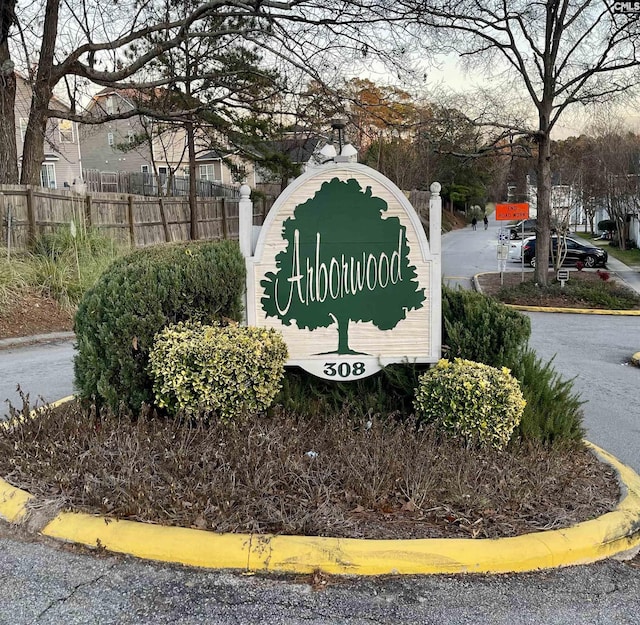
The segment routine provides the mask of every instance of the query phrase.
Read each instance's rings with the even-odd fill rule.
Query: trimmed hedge
[[[201,321],[209,323],[225,319],[240,321],[242,310],[242,297],[245,281],[245,264],[236,242],[193,242],[149,247],[137,250],[113,263],[81,300],[75,319],[75,331],[77,339],[77,354],[74,361],[75,383],[81,399],[93,399],[99,404],[106,403],[116,410],[121,401],[136,412],[143,403],[153,403],[153,383],[148,372],[149,354],[155,335],[167,325],[189,320]]]
[[[526,404],[518,382],[506,367],[500,369],[476,362],[457,358],[452,362],[442,358],[436,366],[421,376],[416,391],[415,405],[420,421],[430,422],[464,440],[467,446],[490,447],[500,449],[506,446],[520,421]]]
[[[241,326],[233,324],[227,326],[205,325],[198,322],[187,322],[165,327],[156,337],[150,355],[150,371],[154,381],[154,390],[157,407],[168,409],[173,416],[181,411],[190,417],[201,418],[213,412],[222,420],[230,420],[242,414],[261,412],[267,409],[280,389],[288,351],[281,334],[273,329]]]

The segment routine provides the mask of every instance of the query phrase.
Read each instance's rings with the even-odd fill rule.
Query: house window
[[[220,182],[222,178],[221,171],[221,163],[219,162],[208,164],[203,164],[199,165],[199,178],[205,180],[217,182]]]
[[[115,101],[113,96],[108,96],[105,101],[106,111],[107,115],[113,115],[115,112]]]
[[[70,120],[61,119],[58,121],[59,139],[61,143],[74,143],[74,135],[73,122]]]
[[[135,133],[134,131],[130,129],[127,134],[127,141],[129,144],[133,144],[135,141]]]
[[[145,165],[147,164],[141,166],[141,171],[143,174],[147,174],[150,172],[149,165]]]
[[[51,163],[44,163],[41,168],[41,186],[45,188],[56,189],[56,179],[55,164]]]
[[[114,134],[113,132],[109,132],[107,135],[108,145],[110,146],[114,146],[115,142],[114,138]]]
[[[22,143],[24,143],[25,136],[28,122],[28,118],[20,118],[19,122],[20,128],[20,134]]]

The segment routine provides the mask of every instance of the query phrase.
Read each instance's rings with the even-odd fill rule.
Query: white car
[[[522,246],[526,241],[536,237],[528,237],[522,240],[517,239],[509,241],[509,247],[508,260],[515,262],[522,262]]]

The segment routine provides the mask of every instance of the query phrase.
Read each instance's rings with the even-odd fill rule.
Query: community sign
[[[322,378],[338,380],[353,380],[371,375],[387,364],[399,362],[436,362],[441,355],[440,219],[437,215],[437,254],[432,253],[420,219],[403,193],[390,180],[365,165],[332,162],[310,171],[296,179],[276,201],[261,230],[253,256],[247,259],[247,324],[275,328],[282,332],[289,351],[289,365],[298,366]]]

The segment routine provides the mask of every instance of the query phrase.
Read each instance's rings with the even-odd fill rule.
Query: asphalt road
[[[8,411],[8,402],[17,407],[22,407],[22,402],[17,389],[19,385],[23,393],[28,394],[31,404],[56,401],[73,393],[73,341],[66,340],[0,349],[0,416]]]
[[[636,625],[640,624],[640,571],[618,561],[532,574],[489,576],[445,576],[326,579],[327,584],[313,583],[310,577],[248,576],[237,573],[202,570],[64,550],[41,543],[32,543],[4,537],[0,526],[0,581],[2,585],[0,623],[4,625],[108,625],[216,625],[220,624],[257,625],[370,625],[375,623],[393,625],[609,625],[614,624]]]
[[[309,576],[265,576],[195,569],[96,553],[22,535],[19,530],[0,523],[0,625],[169,624],[208,624],[323,625],[329,623],[353,625],[387,624],[508,625],[640,625],[640,567],[614,561],[572,568],[520,575],[395,577],[362,579],[334,578],[313,582]],[[556,369],[568,377],[578,375],[576,386],[586,395],[585,418],[589,438],[640,470],[638,458],[640,371],[625,364],[632,344],[639,350],[638,319],[594,316],[532,314],[533,332],[532,343],[545,359],[556,353]],[[72,392],[72,346],[70,342],[0,351],[0,397],[14,397],[17,382],[34,398],[56,399]],[[492,223],[488,231],[468,229],[448,234],[443,241],[443,265],[446,282],[470,285],[474,273],[496,270],[496,226]]]

